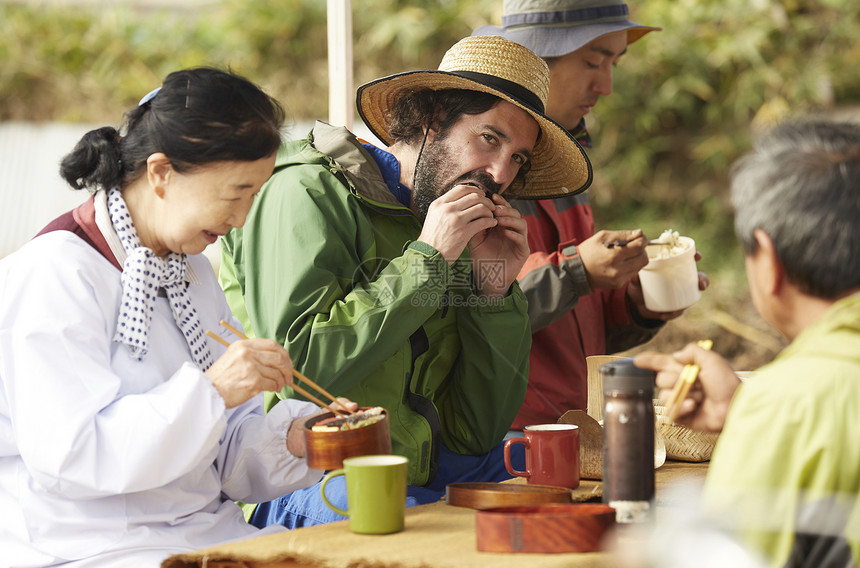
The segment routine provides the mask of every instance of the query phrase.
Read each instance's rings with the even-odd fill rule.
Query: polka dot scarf
[[[120,191],[112,188],[107,196],[109,214],[113,225],[127,254],[122,273],[123,295],[114,340],[126,344],[136,359],[141,360],[148,353],[148,335],[157,296],[160,288],[164,289],[176,323],[184,335],[195,362],[203,370],[209,369],[213,361],[196,311],[190,302],[185,289],[186,259],[184,254],[169,253],[166,258],[160,258],[149,248],[142,246]]]

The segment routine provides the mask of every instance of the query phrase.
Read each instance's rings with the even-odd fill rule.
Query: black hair
[[[393,142],[402,141],[408,144],[420,143],[424,136],[429,122],[436,118],[439,122],[439,139],[444,138],[452,125],[463,115],[475,115],[487,112],[503,100],[494,94],[471,90],[459,89],[445,89],[441,90],[422,89],[414,91],[407,91],[399,95],[389,111],[390,121],[388,131]],[[506,194],[516,198],[525,187],[525,177],[531,165],[528,161],[520,170],[513,181],[521,186],[515,190],[513,184]]]
[[[390,118],[389,133],[393,141],[403,141],[409,144],[420,142],[424,135],[425,129],[434,118],[438,118],[440,130],[446,130],[464,114],[476,115],[488,111],[502,100],[495,95],[478,91],[455,89],[448,89],[436,91],[431,89],[405,92],[399,96],[390,109]]]
[[[164,153],[177,171],[183,172],[204,164],[221,161],[256,161],[276,152],[281,142],[281,129],[286,115],[280,104],[248,80],[231,72],[208,68],[196,68],[172,72],[152,99],[125,113],[125,120],[120,130],[107,126],[87,132],[60,164],[60,175],[74,188],[95,190],[102,188],[122,187],[141,176],[148,156],[158,152]]]

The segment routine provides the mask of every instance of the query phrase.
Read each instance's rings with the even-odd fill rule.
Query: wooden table
[[[192,553],[172,556],[163,563],[163,568],[381,568],[521,568],[601,568],[617,565],[609,553],[542,554],[501,554],[478,552],[476,548],[475,510],[451,506],[441,502],[406,509],[405,531],[389,535],[359,535],[351,532],[347,521],[293,530],[202,550]],[[656,501],[658,508],[673,506],[670,488],[682,483],[701,483],[707,470],[707,463],[690,463],[669,461],[656,471]],[[594,493],[594,499],[600,500],[599,482],[586,481],[580,489]]]
[[[709,462],[696,463],[668,460],[664,465],[655,471],[655,499],[658,509],[662,506],[671,506],[677,504],[677,495],[674,490],[683,485],[694,486],[700,490],[706,476]]]

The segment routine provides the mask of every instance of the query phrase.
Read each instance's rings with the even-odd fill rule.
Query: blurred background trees
[[[681,337],[661,333],[676,348],[683,339],[722,335],[721,352],[744,351],[750,360],[736,359],[737,366],[748,368],[770,358],[782,344],[748,306],[741,254],[732,233],[726,176],[731,162],[748,148],[755,129],[792,115],[816,113],[852,113],[860,98],[860,1],[845,0],[631,0],[632,20],[664,28],[631,46],[616,72],[615,94],[597,104],[588,121],[596,146],[590,153],[596,174],[590,193],[599,228],[641,228],[654,237],[668,227],[693,237],[703,255],[700,268],[711,276],[712,287],[703,301],[672,326]],[[63,121],[111,124],[173,69],[198,65],[228,67],[252,79],[284,103],[295,119],[327,118],[326,2],[322,0],[229,0],[184,4],[168,9],[126,4],[74,5],[4,3],[0,2],[0,121]],[[408,69],[435,68],[447,48],[479,25],[501,22],[501,0],[353,0],[355,84]]]

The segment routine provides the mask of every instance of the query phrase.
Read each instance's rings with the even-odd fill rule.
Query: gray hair
[[[775,128],[759,140],[752,151],[734,164],[731,171],[732,200],[735,211],[735,231],[747,255],[754,253],[757,246],[753,234],[759,228],[770,237],[789,280],[803,292],[820,298],[833,299],[860,285],[860,124],[819,120],[789,121]]]

